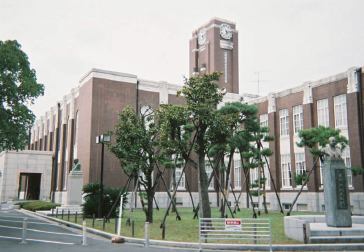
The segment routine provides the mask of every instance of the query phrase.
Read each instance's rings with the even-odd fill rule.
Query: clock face
[[[226,39],[230,39],[232,36],[232,32],[231,28],[229,24],[223,23],[222,25],[221,23],[220,30],[220,34],[222,38]]]
[[[201,46],[205,45],[206,41],[206,28],[202,28],[199,32],[198,37],[198,42],[200,46]]]

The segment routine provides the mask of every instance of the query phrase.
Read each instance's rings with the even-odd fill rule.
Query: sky
[[[240,93],[258,94],[262,96],[297,86],[307,81],[313,81],[341,73],[354,66],[364,67],[364,1],[358,0],[219,0],[135,0],[131,1],[117,0],[64,0],[60,1],[38,0],[27,1],[13,0],[0,0],[0,40],[17,40],[22,46],[22,50],[28,55],[31,67],[36,70],[38,82],[45,84],[45,94],[30,107],[38,118],[44,114],[74,88],[79,85],[79,81],[91,68],[95,68],[133,74],[139,78],[155,81],[166,81],[170,83],[183,85],[183,76],[189,76],[189,41],[192,37],[192,31],[216,17],[234,22],[239,33],[239,67]]]

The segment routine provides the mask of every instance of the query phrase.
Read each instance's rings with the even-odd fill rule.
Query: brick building
[[[363,166],[363,94],[362,84],[364,80],[363,68],[351,68],[345,72],[313,82],[308,82],[294,88],[270,94],[264,98],[239,92],[238,32],[235,23],[215,18],[193,31],[190,41],[190,75],[195,75],[220,71],[224,73],[219,82],[220,87],[225,87],[228,93],[222,102],[237,101],[242,97],[248,104],[257,104],[261,124],[270,126],[270,134],[276,136],[276,140],[267,144],[275,153],[269,159],[272,175],[283,205],[288,208],[300,188],[294,184],[292,177],[294,173],[300,174],[311,168],[314,160],[306,148],[297,148],[298,130],[324,125],[342,129],[342,134],[350,139],[350,147],[342,154],[348,166]],[[84,176],[84,183],[100,181],[101,147],[95,143],[95,137],[113,129],[118,122],[116,111],[120,111],[128,105],[137,110],[145,106],[155,109],[160,103],[184,104],[184,99],[175,97],[176,92],[183,86],[162,82],[154,82],[141,79],[134,75],[95,69],[91,69],[80,81],[79,86],[75,88],[35,123],[30,135],[29,150],[50,151],[54,153],[52,172],[51,194],[54,201],[65,203],[67,179],[74,158],[79,158]],[[300,211],[323,211],[323,187],[319,166],[311,176],[309,181],[294,209]],[[127,178],[121,171],[118,160],[109,152],[105,150],[104,169],[104,185],[112,187],[122,187]],[[188,181],[194,200],[198,201],[197,174],[194,169],[188,168],[178,189],[177,201],[186,206],[192,206],[186,185]],[[354,213],[364,214],[364,200],[363,176],[352,177],[350,172],[347,179],[350,186],[351,203]],[[243,183],[245,178],[240,169],[241,159],[236,154],[233,164],[232,184],[235,192],[242,192],[240,203],[242,207],[252,206],[248,202]],[[278,209],[278,202],[269,179],[267,183],[267,202],[270,209]],[[220,197],[216,179],[211,184],[210,200],[213,206],[218,206]],[[164,185],[160,184],[156,197],[158,204],[163,207],[168,200]],[[257,170],[252,170],[250,177],[252,181],[258,177]],[[171,175],[169,170],[165,176],[168,185]],[[254,205],[258,204],[258,198],[254,198]],[[234,201],[231,193],[230,200]],[[207,167],[208,172],[212,171]]]

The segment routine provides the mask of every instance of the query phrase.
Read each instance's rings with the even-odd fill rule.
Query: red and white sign
[[[241,220],[239,219],[225,219],[225,230],[228,231],[240,231],[242,230],[241,225]]]

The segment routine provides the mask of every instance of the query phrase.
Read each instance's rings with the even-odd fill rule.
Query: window
[[[176,168],[175,173],[176,182],[177,184],[182,174],[182,168]],[[183,172],[183,175],[179,184],[177,187],[177,189],[185,189],[185,175]]]
[[[235,188],[239,188],[240,190],[241,186],[241,160],[234,160],[234,186]]]
[[[224,65],[225,75],[224,73],[225,77],[224,75],[225,79],[225,82],[227,82],[227,51],[225,51],[224,54]]]
[[[260,126],[268,126],[268,114],[263,114],[261,115],[260,116]]]
[[[294,133],[298,133],[298,131],[303,129],[303,107],[304,106],[301,105],[293,107],[293,119],[294,129]]]
[[[346,98],[346,94],[342,94],[344,95],[341,95],[334,97],[334,102],[335,120],[335,127],[340,127],[347,126],[347,111]]]
[[[268,127],[268,114],[264,114],[260,115],[260,126],[264,127]],[[268,132],[267,132],[265,133],[264,134],[264,135],[268,135]]]
[[[213,170],[211,166],[209,161],[207,160],[205,160],[205,168],[207,175],[208,181],[211,175]],[[209,185],[208,189],[214,189],[214,179],[212,179],[210,184]]]
[[[284,109],[279,111],[280,119],[280,128],[281,136],[288,135],[289,135],[289,124],[288,109]]]
[[[282,180],[282,187],[291,187],[291,167],[290,158],[290,154],[283,154],[285,155],[281,155],[281,162]]]
[[[349,168],[351,167],[350,149],[349,147],[348,147],[346,147],[342,153],[342,158],[344,161],[346,167]],[[353,187],[352,180],[352,171],[349,169],[347,169],[347,174],[348,188]]]
[[[250,184],[255,184],[255,181],[258,180],[259,176],[259,173],[258,168],[259,167],[250,169]],[[253,189],[255,189],[254,187]]]
[[[73,148],[74,153],[73,154],[74,158],[77,158],[77,150],[78,136],[79,120],[79,113],[77,110],[75,120],[75,131],[74,135],[75,133],[74,142],[74,150]]]
[[[266,189],[270,189],[270,182],[271,184],[270,174],[268,168],[269,162],[269,158],[267,158],[267,162],[268,163],[264,164],[263,169],[264,167],[264,173],[266,180],[266,184],[265,182]]]
[[[295,162],[296,174],[305,174],[306,170],[305,157],[305,153],[303,152],[301,153],[295,153]]]
[[[149,130],[149,128],[150,124],[154,122],[153,115],[154,117],[154,112],[152,108],[149,106],[144,106],[142,107],[141,107],[140,111],[140,115],[144,117],[144,121],[146,126],[146,129]],[[153,117],[151,118],[148,117]]]
[[[318,126],[322,125],[323,126],[328,127],[329,125],[329,112],[328,103],[328,99],[317,100],[317,106],[318,122]]]
[[[182,177],[180,182],[177,188],[178,189],[182,190],[185,189],[185,173],[182,174],[182,171],[184,166],[184,162],[182,158],[178,158],[177,162],[176,160],[175,176],[176,182],[177,184],[179,180],[181,176],[181,174],[182,176]],[[176,155],[172,155],[171,160],[172,158],[172,162],[175,161],[176,157]],[[172,186],[173,188],[173,185]]]

